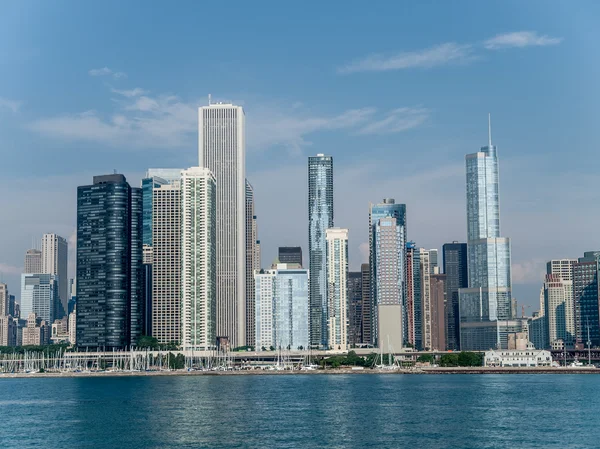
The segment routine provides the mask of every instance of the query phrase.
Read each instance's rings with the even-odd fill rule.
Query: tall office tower
[[[584,253],[583,257],[579,258],[577,262],[573,264],[573,296],[575,328],[575,341],[577,349],[587,347],[588,335],[588,331],[592,346],[600,346],[599,313],[598,272],[600,269],[600,251],[590,251]]]
[[[412,340],[408,332],[405,339],[416,348],[420,350],[424,349],[423,340],[423,281],[421,257],[422,249],[415,246],[414,242],[406,242],[407,279],[406,298],[407,321],[406,319],[407,326],[410,324],[409,332],[412,332]]]
[[[363,263],[361,266],[361,283],[362,288],[361,295],[362,299],[361,304],[361,336],[362,338],[361,343],[370,345],[372,342],[372,320],[371,311],[372,313],[371,304],[371,289],[370,285],[371,273],[369,263]]]
[[[533,312],[533,316],[527,319],[527,323],[528,329],[529,339],[536,349],[543,349],[549,347],[550,343],[549,344],[548,334],[547,317],[539,314],[538,312]]]
[[[182,346],[184,350],[207,350],[216,348],[216,181],[209,169],[198,167],[194,167],[182,172],[181,189],[182,223],[181,229],[182,255],[182,302],[181,313]]]
[[[70,298],[69,293],[69,285],[67,273],[67,268],[68,246],[66,239],[55,234],[44,234],[42,238],[42,269],[41,273],[55,275],[58,283],[58,295],[60,299],[60,306],[57,314],[54,319],[60,319],[68,313],[68,303]]]
[[[446,289],[445,285],[446,281],[446,274],[432,274],[430,278],[431,304],[431,325],[432,329],[431,334],[431,347],[433,350],[444,351],[446,347]]]
[[[371,309],[373,336],[372,344],[377,345],[377,336],[378,322],[377,303],[375,297],[375,271],[378,268],[374,261],[374,228],[381,218],[392,217],[396,219],[396,225],[402,227],[401,237],[402,239],[402,248],[401,252],[404,253],[406,241],[407,224],[406,219],[406,204],[396,204],[394,198],[385,198],[382,203],[369,205],[369,262],[371,269]],[[408,325],[406,321],[406,300],[404,296],[405,286],[406,261],[402,260],[401,266],[399,268],[401,277],[398,280],[401,291],[400,303],[403,310],[403,334],[402,339],[407,341],[407,335]]]
[[[373,225],[373,245],[371,286],[376,307],[376,313],[377,317],[375,331],[375,340],[380,348],[397,351],[403,347],[404,340],[403,301],[403,288],[406,241],[404,234],[404,228],[395,217],[386,216],[378,219]]]
[[[298,264],[275,264],[271,270],[257,270],[255,274],[256,298],[255,308],[256,328],[256,349],[275,347],[295,349],[307,349],[309,342],[308,317],[309,302],[308,297],[308,270],[300,268]]]
[[[358,344],[362,343],[362,334],[361,330],[362,314],[362,272],[349,272],[347,284],[348,286],[347,298],[348,304],[348,344],[352,347]]]
[[[245,203],[246,207],[246,279],[246,344],[249,346],[255,346],[255,296],[254,271],[261,268],[255,265],[256,259],[257,225],[255,211],[254,190],[251,184],[246,179],[245,183],[246,189]]]
[[[415,252],[417,252],[414,242],[406,242],[406,278],[405,303],[406,319],[404,320],[406,324],[405,338],[405,342],[415,348],[417,347],[416,342],[415,308],[415,287],[414,280],[415,272],[413,269],[413,260],[415,257]],[[418,290],[420,293],[420,288]]]
[[[569,281],[573,281],[573,265],[579,261],[576,259],[554,259],[547,262],[547,273],[552,275],[557,276],[564,280]]]
[[[142,238],[142,198],[141,189],[131,188],[122,174],[94,176],[92,185],[78,187],[77,198],[77,265],[76,274],[77,318],[77,344],[80,349],[99,350],[122,349],[134,345],[139,332],[137,325],[141,308]],[[28,316],[24,310],[23,316]]]
[[[435,274],[441,274],[440,268],[438,262],[438,250],[436,249],[429,249],[428,252],[429,252],[430,268],[430,272],[432,275]]]
[[[245,121],[243,107],[219,103],[201,107],[199,111],[199,166],[209,168],[216,178],[217,212],[216,220],[217,228],[216,242],[217,246],[217,337],[228,337],[231,347],[244,346],[246,337],[246,224],[245,201],[246,192],[245,177]]]
[[[152,335],[161,343],[181,342],[181,231],[181,217],[182,213],[181,204],[181,190],[179,181],[173,181],[172,183],[159,186],[153,190],[152,237],[153,256],[152,271]]]
[[[39,318],[52,323],[61,309],[60,305],[59,290],[59,283],[57,276],[49,274],[22,274],[21,281],[21,314],[25,317],[34,312]]]
[[[431,266],[429,254],[429,251],[423,248],[419,248],[420,258],[421,301],[421,339],[422,349],[429,350],[433,349],[433,334],[432,311],[431,282]]]
[[[330,228],[326,230],[327,285],[328,321],[328,344],[330,348],[346,350],[348,343],[348,300],[347,296],[348,268],[348,229],[338,228]]]
[[[575,340],[575,328],[573,298],[573,280],[563,280],[559,275],[547,273],[544,284],[545,310],[544,314],[547,320],[548,330],[548,336],[550,345],[560,340],[567,346],[572,346]]]
[[[253,263],[256,268],[256,269],[260,269],[262,267],[261,260],[261,245],[260,240],[256,240],[255,245],[254,257],[254,261]]]
[[[447,313],[446,316],[447,338],[446,336],[447,349],[452,350],[460,350],[460,338],[459,289],[468,287],[467,243],[454,242],[444,244],[442,249],[443,257],[443,272],[446,276],[446,309]]]
[[[40,250],[36,249],[30,249],[26,251],[25,257],[24,274],[37,273],[42,273],[42,254]]]
[[[279,247],[278,252],[278,258],[280,263],[293,264],[297,264],[302,266],[302,251],[301,247]]]
[[[3,283],[0,283],[0,316],[6,316],[10,315],[9,310],[9,295],[8,288],[7,284]]]
[[[326,249],[326,229],[334,227],[333,188],[333,157],[319,154],[308,158],[308,214],[309,226],[308,230],[309,244],[309,270],[310,330],[310,346],[314,348],[328,348],[328,325],[327,281],[326,272],[327,268]]]
[[[507,348],[507,334],[522,331],[522,321],[513,320],[511,302],[511,272],[510,239],[500,237],[499,193],[497,148],[491,143],[491,125],[488,144],[478,152],[466,155],[467,241],[469,288],[459,290],[461,323],[460,332],[460,346],[462,350],[487,350],[491,348]]]

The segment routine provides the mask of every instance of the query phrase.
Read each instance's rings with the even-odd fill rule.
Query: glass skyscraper
[[[447,345],[447,349],[454,350],[460,349],[460,338],[459,333],[460,329],[459,298],[459,289],[464,288],[468,288],[468,276],[467,247],[466,243],[453,242],[442,245],[444,274],[446,274],[446,299],[447,303],[446,310],[447,334],[446,339]]]
[[[333,157],[322,154],[308,158],[308,180],[309,190],[308,194],[309,246],[309,263],[310,345],[316,348],[328,348],[328,326],[327,282],[326,271],[327,264],[326,253],[326,229],[334,227],[333,188]]]
[[[480,151],[466,156],[467,241],[467,251],[469,287],[459,291],[461,323],[460,336],[462,350],[486,350],[492,347],[505,348],[507,343],[506,333],[519,328],[519,323],[513,321],[513,315],[511,305],[511,271],[510,240],[500,236],[498,162],[496,146],[492,145],[490,130],[488,146],[482,147]]]
[[[77,200],[77,339],[79,349],[121,349],[135,344],[142,328],[143,307],[141,303],[142,275],[142,189],[131,188],[122,174],[94,176],[92,185],[78,187]]]

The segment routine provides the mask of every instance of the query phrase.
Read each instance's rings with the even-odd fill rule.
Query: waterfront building
[[[60,304],[58,284],[57,276],[49,274],[21,274],[21,306],[20,313],[26,318],[29,314],[34,313],[41,319],[50,323],[59,316]]]
[[[460,329],[460,350],[485,350],[491,348],[506,348],[508,334],[521,325],[516,322],[510,323],[514,318],[512,309],[510,239],[500,237],[499,191],[497,146],[492,145],[490,125],[489,142],[480,151],[466,156],[467,224],[467,251],[469,287],[460,289],[459,294],[461,324]]]
[[[395,217],[387,216],[377,219],[373,225],[373,255],[372,259],[374,266],[371,279],[373,296],[375,301],[377,314],[376,327],[376,340],[379,347],[384,349],[398,351],[403,347],[403,312],[402,308],[403,288],[403,269],[405,261],[405,243],[404,228]]]
[[[280,263],[293,264],[297,264],[302,268],[302,250],[300,246],[296,247],[278,247],[278,259]]]
[[[369,262],[371,270],[371,295],[372,337],[372,344],[378,345],[378,331],[380,327],[378,323],[379,313],[377,312],[378,303],[376,297],[377,280],[376,273],[381,268],[377,264],[379,263],[376,257],[375,244],[375,229],[380,219],[385,218],[395,218],[395,226],[399,227],[398,241],[397,244],[401,245],[397,252],[396,256],[403,258],[396,266],[398,273],[398,287],[400,291],[399,303],[401,311],[401,326],[402,336],[400,340],[403,341],[408,339],[406,314],[404,311],[406,308],[406,301],[404,295],[406,283],[406,266],[405,253],[407,225],[405,204],[397,204],[393,198],[385,198],[381,203],[369,205]],[[398,344],[396,340],[394,347]]]
[[[207,350],[216,348],[216,181],[210,170],[198,166],[182,171],[181,186],[182,224],[181,228],[182,256],[181,279],[182,291],[181,320],[182,344],[183,350]]]
[[[71,345],[76,345],[76,305],[73,310],[69,315],[68,320],[68,327],[69,341]]]
[[[152,271],[152,323],[151,327],[153,336],[162,344],[181,342],[181,278],[182,272],[181,265],[182,219],[181,190],[180,181],[174,181],[169,184],[161,185],[153,190],[152,237],[152,252],[153,256]]]
[[[21,345],[26,346],[33,345],[37,346],[49,344],[50,338],[50,332],[51,330],[48,321],[42,319],[34,313],[29,313],[27,316],[27,321],[26,326],[22,330],[22,340]]]
[[[348,229],[338,228],[328,228],[326,232],[327,280],[328,326],[328,344],[331,349],[346,350],[348,343],[348,300],[347,296],[348,290],[347,284],[348,278]]]
[[[420,260],[419,251],[415,246],[414,242],[406,242],[406,287],[405,292],[406,328],[406,342],[414,348],[421,348],[421,325],[420,320],[421,315],[420,294],[421,290],[420,279]]]
[[[552,364],[552,359],[550,351],[535,349],[531,343],[528,348],[524,350],[493,350],[485,351],[484,362],[484,366],[489,367],[550,367]]]
[[[308,270],[300,268],[298,264],[277,264],[270,270],[256,270],[255,275],[256,301],[255,305],[256,348],[257,350],[275,348],[306,349],[309,344],[309,310],[308,287]]]
[[[245,148],[245,121],[243,107],[231,104],[218,103],[199,107],[199,166],[208,168],[216,178],[216,245],[217,251],[216,258],[217,336],[228,337],[229,344],[233,347],[243,346],[246,341],[246,264],[246,203]]]
[[[309,224],[308,228],[309,246],[310,332],[310,346],[314,348],[329,348],[328,331],[327,274],[326,239],[326,229],[332,228],[334,224],[333,185],[333,157],[322,154],[308,158],[308,218]]]
[[[347,295],[348,307],[348,344],[352,347],[362,343],[361,320],[362,322],[362,272],[358,271],[359,272],[348,272],[348,291]]]
[[[68,303],[70,298],[69,293],[69,285],[67,273],[68,245],[66,239],[56,234],[49,233],[42,236],[41,247],[42,269],[41,273],[54,275],[58,286],[58,290],[59,306],[55,318],[61,318],[67,314],[68,310]]]
[[[573,296],[575,328],[575,341],[577,348],[582,348],[587,345],[589,331],[591,346],[600,346],[599,311],[598,278],[600,251],[588,251],[575,263],[573,263]]]
[[[446,342],[448,350],[460,350],[460,338],[459,289],[468,287],[467,248],[467,243],[454,242],[444,244],[442,248],[443,258],[443,271],[446,276],[446,323],[447,331]]]
[[[122,174],[94,176],[92,185],[77,187],[77,279],[76,286],[77,308],[77,343],[80,350],[103,350],[124,349],[133,345],[141,334],[142,226],[142,193],[140,188],[131,188]]]
[[[431,265],[429,256],[431,252],[423,248],[419,248],[420,262],[421,297],[420,308],[421,316],[420,326],[421,332],[421,348],[425,350],[431,350],[433,347],[433,334],[432,311],[431,280]]]
[[[25,255],[24,272],[25,274],[38,273],[42,273],[42,252],[37,249],[28,249]]]
[[[573,281],[564,279],[558,274],[547,274],[544,283],[545,313],[548,329],[548,339],[551,346],[559,339],[568,346],[573,346],[575,339],[575,327],[573,297]]]
[[[256,265],[257,259],[256,255],[257,235],[257,217],[255,214],[255,209],[254,190],[251,184],[246,179],[246,261],[246,345],[251,346],[255,346],[255,296],[254,271],[260,269],[260,265]]]
[[[431,313],[431,349],[442,351],[446,349],[446,287],[445,289],[446,278],[446,274],[432,274],[430,277]]]
[[[361,304],[361,334],[362,338],[361,343],[367,345],[372,345],[372,324],[371,289],[370,285],[371,275],[370,267],[368,263],[363,263],[361,266],[361,284],[362,290],[361,295],[362,299]]]

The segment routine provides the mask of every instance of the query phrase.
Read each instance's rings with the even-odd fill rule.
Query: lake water
[[[345,375],[241,376],[201,376],[11,379],[0,379],[0,448],[128,448],[273,447],[296,448],[310,447],[437,448],[600,448],[600,376],[592,375]]]

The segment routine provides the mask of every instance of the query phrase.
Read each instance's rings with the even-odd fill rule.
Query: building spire
[[[492,145],[491,125],[491,113],[488,113],[488,146],[491,147]]]

